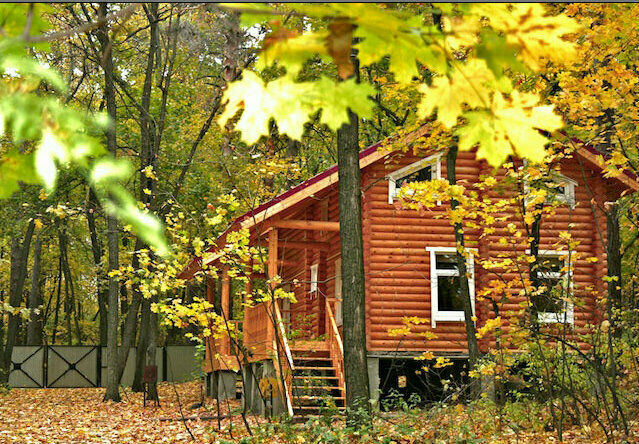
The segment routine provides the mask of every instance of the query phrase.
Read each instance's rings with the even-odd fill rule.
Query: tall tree
[[[473,370],[479,359],[479,351],[477,342],[476,329],[470,291],[469,278],[469,271],[467,265],[467,256],[468,252],[465,251],[465,242],[464,229],[461,222],[456,222],[454,226],[456,246],[457,246],[456,254],[457,266],[459,273],[460,296],[462,301],[464,314],[466,335],[469,359],[469,370]],[[447,178],[450,185],[457,185],[456,171],[458,152],[458,148],[455,143],[449,148],[446,159]],[[450,202],[452,211],[454,211],[458,208],[459,204],[458,200],[451,196]]]
[[[108,24],[106,20],[108,3],[100,3],[99,8],[99,17],[103,24],[98,30],[97,35],[101,51],[101,61],[104,74],[104,95],[106,103],[107,113],[110,119],[110,125],[106,128],[107,148],[114,158],[117,154],[117,140],[116,135],[117,109],[115,91],[112,52],[112,47],[108,31]],[[104,400],[120,402],[119,383],[117,370],[118,358],[119,294],[119,282],[115,276],[110,275],[108,289],[107,356],[107,379]],[[111,215],[107,215],[107,232],[108,272],[119,270],[119,241],[117,220]]]
[[[337,132],[339,206],[340,210],[340,234],[342,278],[344,343],[348,345],[344,349],[344,358],[346,393],[346,404],[349,409],[349,420],[354,423],[359,417],[357,409],[369,410],[369,384],[366,351],[366,309],[361,191],[361,174],[359,162],[359,117],[349,109],[349,122],[345,123]],[[355,65],[354,75],[358,77],[358,64],[356,57],[352,57]]]
[[[35,242],[33,254],[33,264],[31,278],[31,286],[28,303],[28,307],[30,310],[29,320],[27,328],[27,334],[26,345],[42,345],[42,335],[43,331],[41,306],[42,304],[42,295],[40,282],[41,274],[42,246],[42,235],[38,234]]]
[[[21,305],[24,285],[31,242],[35,228],[35,220],[31,219],[22,238],[17,235],[13,237],[11,245],[10,270],[9,303],[13,310],[9,313],[4,350],[0,349],[0,384],[8,382],[9,375],[11,368],[11,359],[19,328],[20,315],[17,311]]]

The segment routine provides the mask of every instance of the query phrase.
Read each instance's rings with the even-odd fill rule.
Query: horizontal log
[[[387,351],[391,352],[400,351],[432,351],[436,350],[454,352],[462,352],[466,350],[464,346],[465,341],[460,341],[461,345],[448,341],[436,340],[431,340],[427,341],[423,340],[411,340],[406,338],[396,339],[389,339],[371,338],[370,341],[371,346],[367,351]]]
[[[315,250],[328,251],[330,246],[328,242],[308,241],[304,241],[284,239],[280,239],[278,242],[278,248],[282,250]],[[263,246],[268,246],[268,241],[262,241],[257,244]]]
[[[268,222],[265,224],[267,229],[272,227],[274,228],[293,229],[327,231],[335,231],[339,232],[340,228],[339,222],[309,220],[297,220],[287,219],[285,220],[280,220]]]

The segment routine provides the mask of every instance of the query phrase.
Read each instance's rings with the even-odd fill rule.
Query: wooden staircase
[[[286,383],[291,414],[298,420],[302,421],[313,415],[341,412],[345,410],[345,389],[343,347],[339,330],[336,324],[331,301],[326,299],[326,339],[322,341],[297,341],[290,347],[286,344],[292,364]]]
[[[334,366],[328,345],[314,350],[292,349],[294,365],[292,376],[292,400],[294,415],[298,420],[304,420],[310,416],[340,411],[344,411],[345,399],[345,392],[338,376],[338,369]]]

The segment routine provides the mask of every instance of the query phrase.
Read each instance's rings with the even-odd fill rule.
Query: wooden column
[[[270,282],[271,294],[273,294],[275,287],[274,279],[278,272],[278,230],[275,227],[268,232],[268,252],[267,275]],[[274,343],[275,335],[273,322],[268,322],[268,344]],[[277,301],[271,301],[268,305],[268,312],[272,317],[275,314],[274,305]]]
[[[230,302],[230,279],[228,273],[228,266],[224,265],[222,269],[221,282],[221,313],[224,319],[228,322],[229,318],[230,308],[229,310]],[[226,355],[230,354],[230,341],[228,340],[222,342],[222,346],[220,352],[222,355]]]

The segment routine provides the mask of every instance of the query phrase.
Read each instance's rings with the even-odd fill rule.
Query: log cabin
[[[345,395],[342,332],[342,299],[337,165],[326,170],[236,219],[209,251],[224,247],[227,234],[239,229],[249,229],[251,245],[262,245],[268,248],[266,276],[280,275],[282,287],[295,294],[295,302],[286,299],[242,307],[241,317],[233,314],[232,279],[214,254],[206,262],[221,269],[218,281],[206,279],[208,300],[220,306],[219,312],[242,332],[243,356],[228,337],[208,340],[204,364],[210,395],[220,397],[235,396],[238,370],[243,374],[242,400],[257,413],[282,412],[298,415],[314,412],[327,396],[339,407],[344,405]],[[425,126],[402,138],[390,138],[394,148],[389,151],[387,140],[360,151],[366,302],[366,347],[372,400],[389,386],[402,389],[421,364],[409,364],[426,351],[463,362],[467,355],[464,315],[455,289],[459,274],[450,254],[455,252],[454,230],[445,216],[447,201],[423,213],[397,206],[397,192],[406,182],[446,178],[446,153],[438,149],[417,158],[407,147],[429,131]],[[596,262],[576,260],[571,277],[576,296],[584,299],[578,304],[547,303],[539,311],[540,323],[568,322],[576,336],[599,318],[592,290],[581,295],[577,289],[593,287],[600,292],[605,291],[606,259],[606,222],[603,205],[639,188],[636,177],[628,173],[605,179],[602,173],[602,157],[594,148],[581,144],[574,154],[561,161],[561,186],[557,188],[562,205],[544,219],[540,239],[540,254],[547,257],[551,265],[544,278],[560,280],[556,242],[561,231],[568,230],[579,243],[577,250],[600,259]],[[476,183],[482,175],[495,174],[499,185],[484,191],[486,198],[497,199],[520,192],[506,183],[504,169],[495,171],[484,161],[477,161],[474,152],[459,152],[456,169],[458,182]],[[495,315],[489,301],[475,301],[475,293],[487,284],[490,273],[475,264],[469,255],[470,291],[478,328]],[[466,230],[466,245],[477,249],[477,258],[489,257],[505,248],[498,239],[509,235],[503,222],[492,234],[480,237],[478,231]],[[406,316],[429,319],[401,338],[390,334],[389,330],[401,327]],[[202,269],[202,258],[195,258],[180,275],[187,280]],[[503,310],[520,307],[522,299],[515,290]],[[248,276],[248,294],[257,280],[265,280],[265,275]],[[491,338],[483,338],[478,345],[484,353],[490,346]],[[423,332],[434,332],[436,339],[424,340]],[[522,242],[517,253],[522,253],[527,246]]]

